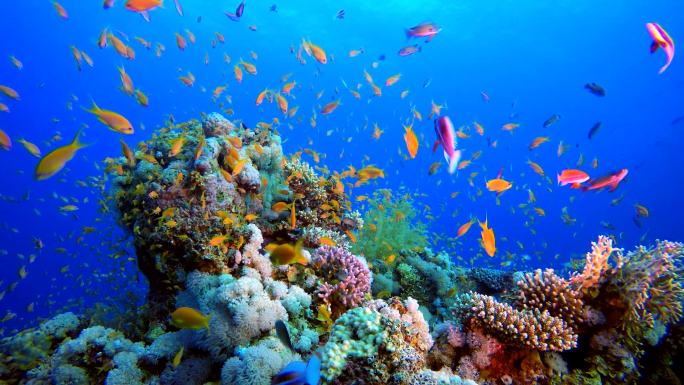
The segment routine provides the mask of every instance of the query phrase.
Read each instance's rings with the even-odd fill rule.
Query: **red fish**
[[[647,23],[646,26],[649,33],[653,39],[653,42],[650,47],[650,52],[652,53],[656,52],[659,47],[662,47],[665,52],[667,56],[667,61],[664,66],[659,69],[659,74],[662,74],[668,67],[672,61],[674,54],[674,43],[672,39],[664,29],[657,23]]]
[[[560,174],[557,174],[557,181],[559,185],[564,186],[568,184],[580,184],[585,182],[589,180],[590,178],[588,174],[580,170],[572,169],[565,169],[567,170],[562,170]]]
[[[621,170],[588,182],[588,186],[584,186],[583,191],[585,191],[601,189],[606,187],[610,187],[609,192],[615,191],[621,181],[625,178],[628,173],[628,169],[621,169]]]
[[[449,173],[452,174],[454,173],[461,157],[461,151],[456,149],[457,141],[455,130],[453,124],[448,116],[443,116],[434,121],[435,132],[438,138],[433,148],[433,152],[441,144],[444,150],[444,154],[445,158],[449,164]]]

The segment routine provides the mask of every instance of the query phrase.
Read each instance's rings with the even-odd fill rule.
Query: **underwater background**
[[[373,275],[395,276],[398,287],[407,283],[404,273],[391,273],[426,246],[430,255],[445,252],[452,268],[493,268],[508,274],[552,267],[560,275],[582,270],[586,254],[601,234],[626,253],[659,240],[681,241],[684,209],[680,195],[684,120],[684,73],[676,55],[665,72],[657,73],[667,59],[662,49],[649,53],[652,40],[645,23],[659,23],[676,42],[684,33],[684,4],[674,1],[624,2],[434,1],[343,2],[321,1],[245,2],[242,16],[233,15],[240,2],[180,0],[182,13],[171,0],[149,11],[150,22],[125,6],[154,2],[118,0],[107,10],[100,1],[63,0],[57,3],[36,0],[5,3],[0,30],[0,84],[17,91],[19,96],[0,95],[0,128],[12,141],[11,148],[0,148],[0,259],[0,336],[9,337],[67,310],[115,329],[153,297],[148,279],[162,279],[140,266],[141,248],[153,253],[133,228],[138,206],[125,206],[136,186],[120,182],[131,166],[122,155],[121,139],[136,152],[143,141],[165,153],[177,138],[172,126],[196,119],[206,127],[207,114],[218,112],[240,129],[272,133],[285,158],[299,158],[344,187],[338,199],[347,212],[358,210],[359,216],[392,215],[396,229],[387,228],[378,240],[356,224],[318,225],[333,245],[306,241],[308,251],[344,244],[356,255],[364,256]],[[248,211],[235,211],[243,230],[227,234],[248,241],[248,222],[254,222],[264,234],[265,243],[295,243],[301,235],[273,222],[287,219],[257,211],[255,220],[244,220]],[[33,176],[40,157],[70,142],[80,130],[80,141],[86,144],[60,172],[43,181]],[[438,116],[449,116],[455,127],[464,162],[451,174],[433,126]],[[670,269],[646,264],[645,270],[672,272],[665,290],[675,302],[673,313],[681,313],[681,259],[674,258]],[[130,136],[110,129],[89,111],[94,104],[125,116],[135,131]],[[584,189],[558,185],[557,173],[578,168],[591,176]],[[226,269],[183,263],[174,294],[186,289],[193,269],[215,274]],[[615,189],[584,190],[600,178],[626,168],[628,173]],[[406,289],[373,286],[373,298],[392,297],[411,310]],[[382,177],[366,179],[339,173],[372,165],[382,170]],[[122,90],[121,67],[150,101]],[[172,305],[144,313],[151,325],[166,322]],[[496,236],[496,252],[490,257],[483,245],[485,220]],[[479,382],[503,383],[498,370],[480,368]],[[416,158],[410,156],[404,127],[412,125],[418,144]],[[193,158],[198,136],[188,122],[185,150]],[[410,36],[409,27],[436,25],[433,37]],[[134,59],[117,53],[109,33],[136,52]],[[512,183],[506,191],[494,192],[486,184],[496,178]],[[444,290],[456,303],[472,287]],[[286,211],[304,205],[305,197],[292,193]],[[658,245],[654,254],[679,255],[678,247]],[[307,52],[314,46],[328,54],[325,64]],[[664,326],[680,320],[651,309]],[[43,153],[34,157],[20,138],[37,145]],[[529,381],[512,373],[515,383],[546,383],[551,377]],[[288,100],[288,112],[279,110],[276,94]],[[640,377],[632,372],[618,380],[637,383]],[[146,382],[162,364],[155,360],[156,369],[144,368]],[[648,368],[634,352],[634,370]],[[328,374],[327,383],[355,383]],[[296,347],[303,360],[316,349]],[[460,237],[456,232],[472,219],[472,228]],[[345,313],[331,304],[333,322]],[[605,91],[605,96],[589,91],[592,82]],[[435,341],[437,322],[426,316]],[[230,355],[213,353],[213,366]],[[310,319],[321,318],[310,299]],[[323,110],[335,100],[340,105],[327,115]],[[405,46],[419,49],[410,55],[398,54]],[[207,242],[215,234],[197,226]],[[273,204],[261,189],[256,199]],[[254,102],[265,89],[270,90],[261,104]],[[281,88],[291,80],[297,82],[288,93]],[[257,66],[256,75],[249,74],[249,63]],[[235,67],[243,72],[241,81],[236,80]],[[108,46],[98,47],[103,32]],[[574,290],[588,289],[576,280]],[[327,339],[319,329],[321,347]],[[136,333],[123,330],[130,340]]]

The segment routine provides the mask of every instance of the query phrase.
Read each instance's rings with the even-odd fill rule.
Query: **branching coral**
[[[345,249],[337,247],[322,246],[316,250],[313,259],[313,266],[324,281],[317,289],[318,295],[326,304],[336,307],[340,307],[345,310],[359,305],[370,291],[372,277],[367,265],[364,260],[355,256]]]
[[[599,285],[604,274],[610,267],[609,259],[613,252],[617,252],[618,268],[620,267],[620,256],[621,250],[613,248],[612,239],[606,236],[599,236],[598,242],[592,242],[592,250],[586,254],[585,261],[585,265],[582,273],[576,274],[571,278],[572,284],[584,291],[594,289]]]
[[[460,296],[461,302],[457,308],[457,312],[462,314],[471,324],[482,328],[487,332],[514,346],[523,346],[544,351],[550,350],[555,351],[561,351],[577,347],[577,335],[562,319],[554,317],[547,311],[533,310],[517,310],[507,304],[498,302],[492,297],[470,292]]]
[[[583,301],[581,297],[581,293],[571,287],[569,282],[556,275],[552,269],[546,269],[543,272],[539,269],[532,274],[528,273],[523,276],[523,279],[517,282],[518,288],[518,307],[529,310],[537,309],[543,312],[546,311],[552,316],[562,318],[568,326],[576,330],[579,324],[583,323],[585,310]]]

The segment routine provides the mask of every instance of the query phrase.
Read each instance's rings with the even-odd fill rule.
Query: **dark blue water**
[[[445,247],[469,264],[518,267],[560,266],[587,251],[598,234],[612,234],[625,249],[657,239],[681,240],[683,147],[684,111],[684,72],[679,56],[662,76],[657,71],[665,62],[664,52],[650,53],[646,22],[659,22],[675,40],[684,35],[684,6],[676,1],[622,2],[565,1],[548,4],[515,1],[409,2],[277,1],[277,12],[269,12],[272,2],[248,2],[240,22],[230,21],[222,12],[234,10],[238,3],[222,1],[183,1],[185,16],[177,15],[172,1],[151,13],[151,23],[124,9],[122,0],[105,12],[98,1],[63,0],[70,17],[62,21],[48,0],[5,3],[0,31],[0,83],[18,90],[22,101],[0,98],[12,111],[0,114],[0,126],[15,142],[11,151],[0,151],[0,249],[2,265],[0,292],[19,282],[0,302],[0,318],[14,312],[17,317],[1,324],[6,333],[64,308],[89,308],[95,300],[120,297],[126,289],[144,292],[144,280],[138,277],[128,237],[116,226],[114,213],[100,211],[105,199],[104,158],[120,156],[121,137],[132,147],[150,136],[171,114],[177,122],[200,117],[200,112],[221,111],[210,95],[217,86],[228,86],[219,100],[250,127],[278,116],[286,154],[308,147],[325,155],[321,162],[332,170],[374,164],[385,170],[386,178],[353,191],[355,195],[368,194],[378,187],[403,188],[414,194],[420,220],[428,223],[436,250]],[[481,157],[455,175],[448,174],[440,151],[432,155],[433,123],[427,119],[433,99],[457,126],[470,125],[469,138],[458,141],[466,159],[481,150]],[[22,137],[39,145],[44,153],[67,142],[83,127],[82,140],[92,145],[80,151],[67,168],[47,181],[36,182],[31,175],[38,161],[16,142]],[[626,167],[630,172],[615,192],[584,192],[555,185],[555,174],[564,168],[575,168],[581,154],[585,160],[582,169],[597,177]],[[284,118],[275,104],[254,105],[257,94],[266,87],[278,89],[286,72],[298,83],[289,102],[300,109],[294,118]],[[125,115],[135,125],[135,134],[127,137],[109,130],[83,109],[92,103]],[[456,229],[472,216],[488,220],[498,239],[496,257],[483,256],[477,225],[455,242]],[[125,60],[110,47],[99,50],[96,40],[105,26],[136,50],[136,60]],[[421,145],[416,159],[407,160],[402,125],[411,122],[413,105],[424,117],[413,124]],[[435,21],[443,30],[430,43],[406,39],[405,29],[424,21]],[[325,49],[330,61],[323,66],[310,57],[302,66],[294,54],[305,37]],[[151,102],[147,109],[122,92],[117,67],[122,65]],[[500,196],[500,205],[484,185],[500,171],[514,186]],[[245,74],[241,85],[234,80],[233,66],[241,57],[258,65],[257,77]],[[318,114],[316,129],[308,123],[314,110],[337,98],[343,104],[329,116]],[[95,64],[78,71],[70,49],[72,45],[91,56]],[[193,32],[198,41],[181,52],[175,45],[175,33]],[[133,40],[135,36],[167,47],[160,58]],[[375,97],[362,75],[365,68],[382,88],[382,97]],[[397,56],[399,48],[419,43],[422,52],[406,57]],[[596,81],[608,91],[601,99],[582,87]],[[648,207],[651,216],[634,223],[636,202]],[[528,145],[536,136],[549,136],[551,141],[530,152]],[[542,165],[550,182],[534,173],[527,164],[528,159]],[[177,78],[191,71],[197,79],[193,88],[186,87]],[[400,72],[402,77],[393,87],[384,87],[385,78]],[[354,99],[345,87],[360,84],[361,100]],[[545,129],[541,124],[553,114],[562,115],[557,123]],[[569,226],[560,219],[564,206],[576,222]],[[590,141],[586,133],[599,120],[603,126]],[[513,134],[499,129],[504,123],[520,123]],[[211,47],[217,31],[224,35],[227,43]],[[22,71],[11,66],[9,54],[24,62]],[[560,140],[570,147],[560,159],[556,154]],[[427,175],[430,164],[443,161],[435,176]],[[80,210],[64,214],[58,208],[73,203]],[[374,122],[384,131],[378,141],[372,138]],[[471,126],[475,120],[486,128],[482,137]],[[524,208],[530,189],[538,201]],[[362,48],[365,53],[350,59],[348,51]],[[338,9],[345,9],[345,19],[335,19]],[[23,265],[28,273],[24,280],[17,275]],[[96,232],[83,235],[84,227],[94,227]],[[542,208],[546,215],[541,218],[532,208]],[[483,101],[483,90],[492,100]]]

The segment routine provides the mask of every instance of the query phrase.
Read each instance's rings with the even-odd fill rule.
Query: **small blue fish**
[[[294,361],[289,364],[278,374],[272,379],[271,385],[318,385],[320,381],[320,373],[321,363],[320,358],[315,352],[311,357],[307,365],[301,361]]]

